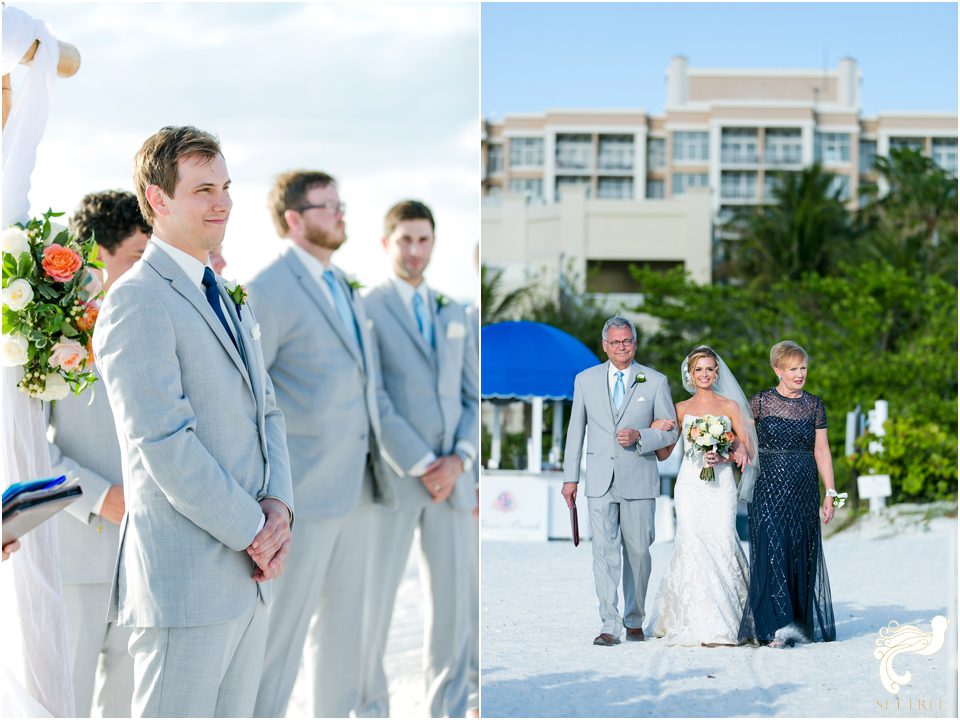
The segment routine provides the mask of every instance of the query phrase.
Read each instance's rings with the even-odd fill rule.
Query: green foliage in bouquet
[[[101,294],[102,280],[91,270],[105,267],[97,258],[98,247],[93,236],[82,240],[50,220],[64,214],[47,210],[42,217],[13,225],[2,232],[2,344],[0,348],[0,362],[7,366],[23,366],[24,374],[17,386],[37,399],[54,401],[65,397],[70,390],[78,395],[97,379],[89,368],[93,358],[91,340],[97,313],[96,299]]]

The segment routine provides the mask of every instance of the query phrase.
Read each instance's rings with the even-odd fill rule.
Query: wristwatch
[[[636,445],[638,452],[642,454],[643,450],[642,440],[642,436],[639,436],[636,442]]]

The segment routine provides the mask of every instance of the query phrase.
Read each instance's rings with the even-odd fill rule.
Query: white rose
[[[716,440],[713,436],[709,434],[703,433],[697,439],[697,444],[701,446],[706,447],[712,446],[716,444]]]
[[[27,338],[19,334],[2,335],[2,339],[0,339],[0,364],[7,367],[12,367],[25,365],[28,359],[28,342]]]
[[[59,234],[67,229],[67,227],[55,222],[50,221],[50,232],[47,238],[44,242],[44,246],[49,246],[56,238]]]
[[[0,234],[0,246],[3,252],[12,254],[15,258],[19,258],[21,253],[29,252],[29,237],[24,231],[16,227],[9,227]]]
[[[708,432],[716,438],[723,434],[724,430],[722,423],[718,422],[712,422],[708,427]]]
[[[69,394],[69,388],[65,380],[61,377],[59,373],[51,373],[46,376],[45,381],[45,390],[33,396],[43,401],[54,401],[61,400]]]
[[[2,296],[2,303],[14,311],[19,311],[23,309],[32,302],[34,295],[31,285],[25,279],[16,279],[0,292]]]

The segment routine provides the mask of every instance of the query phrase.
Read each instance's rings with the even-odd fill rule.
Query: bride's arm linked
[[[667,431],[673,430],[676,427],[682,427],[684,413],[679,404],[674,407],[677,418],[676,422],[671,419],[655,419],[651,424],[651,428],[656,430]],[[677,440],[671,444],[665,447],[656,450],[655,453],[658,460],[663,461],[667,460],[670,456],[675,446],[680,439],[678,434]]]

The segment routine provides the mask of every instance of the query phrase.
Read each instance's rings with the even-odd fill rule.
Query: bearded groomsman
[[[383,660],[394,603],[416,530],[420,530],[421,576],[425,593],[424,681],[429,712],[434,717],[464,717],[468,704],[471,512],[475,506],[475,486],[471,470],[478,448],[479,381],[477,343],[469,330],[464,308],[428,288],[423,276],[434,246],[435,222],[429,206],[410,199],[397,204],[386,214],[382,244],[390,259],[394,277],[372,289],[364,299],[381,355],[384,385],[396,410],[413,426],[431,451],[412,472],[397,476],[398,511],[379,513],[376,536],[378,547],[370,564],[370,595],[381,600],[368,619],[365,652],[369,652],[359,715],[386,717],[389,713],[389,690]]]
[[[123,462],[125,508],[108,619],[133,628],[129,649],[134,659],[133,717],[244,717],[252,714],[265,651],[271,579],[280,575],[290,542],[293,500],[285,431],[259,345],[259,328],[241,287],[228,290],[208,265],[209,252],[221,244],[232,205],[229,174],[217,138],[193,127],[165,127],[146,140],[136,156],[134,176],[140,207],[154,232],[141,261],[112,287],[102,306],[93,345],[116,421]]]
[[[285,418],[298,515],[294,547],[286,561],[287,571],[279,581],[270,614],[270,637],[255,710],[258,717],[283,717],[304,655],[312,691],[313,717],[346,717],[359,702],[363,608],[367,597],[364,572],[371,547],[375,502],[389,508],[396,507],[395,473],[403,474],[431,450],[409,425],[395,413],[379,382],[379,360],[356,284],[331,262],[334,252],[346,241],[344,209],[334,177],[319,171],[292,171],[277,177],[268,202],[278,234],[289,241],[278,257],[249,282],[250,300],[261,321],[264,358]]]
[[[133,685],[133,661],[127,650],[131,629],[105,621],[119,538],[119,525],[124,513],[121,455],[113,417],[106,393],[100,385],[82,397],[70,395],[50,406],[48,435],[54,475],[74,473],[83,485],[84,494],[68,508],[59,525],[61,569],[64,600],[67,608],[69,652],[77,714],[84,718],[92,713],[104,717],[126,717],[130,714]],[[140,213],[136,196],[129,192],[110,190],[85,195],[71,219],[71,230],[83,239],[94,235],[98,246],[98,257],[105,265],[103,289],[107,289],[140,259],[153,230]],[[92,325],[96,318],[96,306],[89,307],[82,321]],[[90,369],[100,377],[95,364]]]

